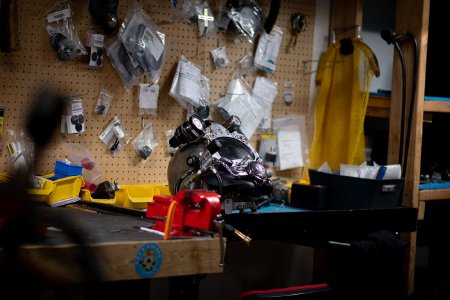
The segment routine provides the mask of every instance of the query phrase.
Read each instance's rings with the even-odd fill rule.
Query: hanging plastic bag
[[[131,137],[125,130],[118,116],[115,116],[108,125],[99,137],[100,139],[105,145],[112,153],[114,155],[118,154],[130,141]]]
[[[153,83],[157,83],[160,77],[161,71],[165,62],[167,49],[167,42],[165,38],[165,34],[158,30],[157,26],[153,22],[148,15],[138,3],[134,2],[130,7],[127,15],[119,31],[119,36],[125,47],[136,59],[146,71],[149,77]]]
[[[157,137],[153,131],[152,124],[148,123],[139,133],[132,141],[131,143],[134,149],[135,149],[141,160],[147,160],[153,152],[159,141]]]
[[[217,27],[215,23],[215,18],[209,5],[208,1],[204,1],[200,4],[195,6],[196,15],[198,28],[200,37],[208,37],[213,35],[217,33]]]
[[[61,133],[66,134],[80,134],[85,132],[85,117],[83,105],[83,100],[77,96],[73,98],[67,98],[65,102],[64,108],[61,121]]]
[[[97,114],[104,116],[106,116],[108,112],[112,102],[113,98],[113,94],[109,91],[104,88],[100,88],[99,94],[96,106],[94,110]]]
[[[181,57],[178,63],[176,71],[170,88],[169,95],[175,99],[183,108],[187,109],[188,105],[189,104],[195,107],[201,106],[201,77],[202,79],[201,71],[199,67],[188,60],[185,56],[181,55]]]
[[[197,0],[172,0],[170,1],[171,5],[169,16],[169,22],[176,22],[184,20],[185,21],[189,23],[192,23],[195,18],[195,6],[201,1]]]
[[[95,163],[93,154],[91,152],[87,147],[82,144],[76,143],[64,143],[63,146],[67,159],[70,163],[78,165],[82,167],[82,175],[85,183],[84,187],[88,189],[92,192],[95,192],[97,186],[103,181],[102,176],[102,172],[99,166]]]
[[[145,70],[143,68],[139,63],[128,51],[123,44],[120,39],[115,39],[110,43],[106,49],[109,58],[113,66],[117,72],[123,83],[125,87],[129,92],[139,79],[141,77],[145,74]]]
[[[186,120],[190,120],[191,115],[195,114],[205,120],[209,119],[210,113],[209,103],[210,101],[210,89],[209,80],[206,76],[202,75],[201,74],[200,89],[200,95],[199,104],[198,106],[194,106],[190,104],[188,104],[186,111]]]
[[[159,92],[159,85],[155,83],[156,84],[139,84],[139,116],[157,116],[157,111]]]
[[[32,151],[29,147],[29,145],[26,141],[24,133],[22,131],[19,135],[13,130],[8,129],[6,132],[6,148],[9,155],[8,165],[10,170],[28,169],[31,167],[33,159]]]
[[[229,84],[226,96],[218,100],[215,104],[215,106],[219,113],[226,119],[233,115],[237,116],[241,121],[241,126],[238,130],[249,140],[260,123],[262,119],[264,111],[262,106],[255,101],[252,96],[251,89],[242,76],[235,74]]]
[[[228,17],[231,21],[230,24],[232,28],[238,35],[234,41],[239,41],[239,35],[246,37],[249,42],[252,43],[254,42],[256,38],[262,30],[263,26],[263,17],[262,8],[253,1],[249,0],[245,0],[241,2],[237,1],[227,1],[228,13]],[[235,4],[239,3],[239,5]]]
[[[270,73],[274,73],[276,68],[276,62],[281,44],[283,32],[280,27],[274,26],[269,35],[265,32],[262,33],[260,39],[259,39],[254,61],[254,64],[256,68]]]
[[[226,48],[224,47],[221,47],[211,50],[211,53],[215,68],[216,69],[220,69],[225,67],[229,64],[229,60],[226,52]]]
[[[277,94],[277,87],[279,85],[275,82],[265,77],[257,76],[254,84],[252,96],[257,103],[261,105],[264,111],[264,115],[258,127],[263,130],[267,131],[271,128],[272,118],[272,106]]]
[[[252,75],[255,73],[256,69],[254,65],[254,58],[253,53],[249,51],[240,59],[237,63],[238,72],[243,76],[247,76]]]
[[[104,35],[102,34],[96,33],[90,30],[86,34],[86,46],[88,50],[88,55],[87,66],[88,68],[97,69],[101,68],[103,66],[104,58]]]
[[[87,51],[82,44],[77,34],[72,17],[73,13],[68,0],[62,0],[64,1],[59,1],[49,10],[45,14],[44,26],[49,34],[51,44],[56,53],[59,60],[66,61],[73,59],[82,55],[86,55]]]

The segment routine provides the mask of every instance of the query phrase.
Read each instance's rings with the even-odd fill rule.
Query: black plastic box
[[[293,183],[291,187],[290,205],[294,207],[311,210],[325,210],[330,209],[329,197],[327,197],[327,186],[321,185],[313,185],[309,184]]]
[[[399,207],[404,179],[384,180],[368,179],[352,177],[326,173],[310,169],[309,171],[310,183],[313,185],[323,185],[328,187],[327,195],[330,205],[330,209],[360,209],[383,208],[392,208]]]

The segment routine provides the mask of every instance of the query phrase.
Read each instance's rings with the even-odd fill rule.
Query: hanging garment
[[[316,76],[316,81],[319,86],[316,102],[314,118],[314,135],[310,150],[310,169],[318,169],[324,162],[328,162],[332,170],[339,170],[341,163],[359,165],[365,161],[364,119],[368,102],[370,86],[373,76],[379,76],[379,66],[375,55],[372,51],[360,38],[349,39],[344,43],[330,45],[321,58]]]

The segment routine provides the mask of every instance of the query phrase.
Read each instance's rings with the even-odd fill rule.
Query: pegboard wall
[[[154,130],[159,139],[159,144],[146,163],[141,163],[130,143],[116,157],[111,154],[100,140],[99,136],[115,114],[119,116],[127,132],[133,136],[137,135],[141,128],[141,118],[138,114],[138,92],[136,86],[130,93],[125,89],[119,76],[107,59],[100,70],[86,69],[85,57],[75,61],[64,62],[58,61],[49,41],[48,35],[43,25],[45,12],[53,6],[54,1],[48,0],[36,1],[18,0],[18,8],[20,41],[22,49],[11,53],[0,53],[0,107],[5,107],[5,117],[4,128],[19,131],[23,126],[32,100],[40,87],[49,85],[68,95],[82,95],[86,124],[86,130],[83,134],[74,136],[55,135],[50,143],[44,156],[36,163],[35,174],[47,174],[53,171],[55,161],[66,158],[62,145],[66,143],[82,143],[92,152],[95,162],[101,169],[106,180],[118,179],[120,183],[167,183],[167,168],[170,158],[167,151],[165,134],[167,130],[178,127],[186,118],[186,111],[168,94],[177,63],[182,54],[201,67],[203,75],[209,78],[211,90],[211,101],[217,101],[226,90],[238,60],[248,51],[254,52],[256,45],[248,42],[234,43],[232,35],[222,33],[206,38],[199,38],[197,26],[181,22],[174,23],[168,22],[170,15],[170,0],[138,1],[166,36],[168,51],[166,62],[161,74],[157,116],[144,119],[144,123],[151,122]],[[310,75],[301,72],[302,61],[311,59],[312,55],[315,7],[315,0],[282,1],[276,25],[284,30],[282,46],[277,62],[277,68],[274,74],[256,74],[268,77],[278,83],[278,94],[273,106],[272,117],[283,117],[291,115],[307,115],[309,98]],[[90,16],[88,10],[89,0],[79,0],[71,3],[76,29],[80,38],[84,43],[86,31],[90,29],[103,33]],[[290,29],[290,15],[295,12],[301,12],[306,15],[307,23],[306,31],[302,32],[295,48],[286,51],[291,40]],[[94,111],[101,86],[114,93],[114,102],[106,117],[98,116]],[[214,71],[210,51],[218,46],[225,46],[230,63],[226,68]],[[295,101],[288,107],[282,100],[283,88],[286,81],[294,82]],[[118,14],[121,22],[132,0],[120,0]],[[298,179],[301,173],[300,168],[286,171],[276,175]],[[3,150],[0,159],[0,173],[7,170],[7,151]],[[263,11],[267,17],[270,1],[264,0]],[[251,141],[252,146],[256,146],[258,135],[255,133]],[[247,78],[252,87],[255,77],[249,76]],[[210,1],[211,6],[217,1]],[[140,82],[145,82],[145,76]]]

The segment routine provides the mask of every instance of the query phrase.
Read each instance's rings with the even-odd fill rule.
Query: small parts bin
[[[126,208],[139,209],[147,209],[147,203],[153,202],[153,196],[158,195],[171,195],[169,187],[167,185],[149,184],[140,184],[132,185],[122,184],[115,194],[115,198],[111,199],[94,199],[88,190],[83,189],[80,195],[82,200],[87,201],[91,201],[96,203],[109,204]]]
[[[171,195],[169,187],[165,185],[149,184],[141,184],[137,185],[120,185],[120,190],[123,190],[123,195],[119,193],[119,197],[123,199],[122,206],[126,208],[143,209],[147,209],[147,203],[154,201],[152,196],[159,195]]]
[[[60,206],[65,205],[76,202],[80,200],[79,196],[81,188],[84,184],[82,176],[71,176],[55,180],[48,180],[44,182],[43,189],[33,189],[27,190],[33,199],[37,201],[45,202],[51,206]],[[52,177],[53,174],[45,176],[48,177]]]

